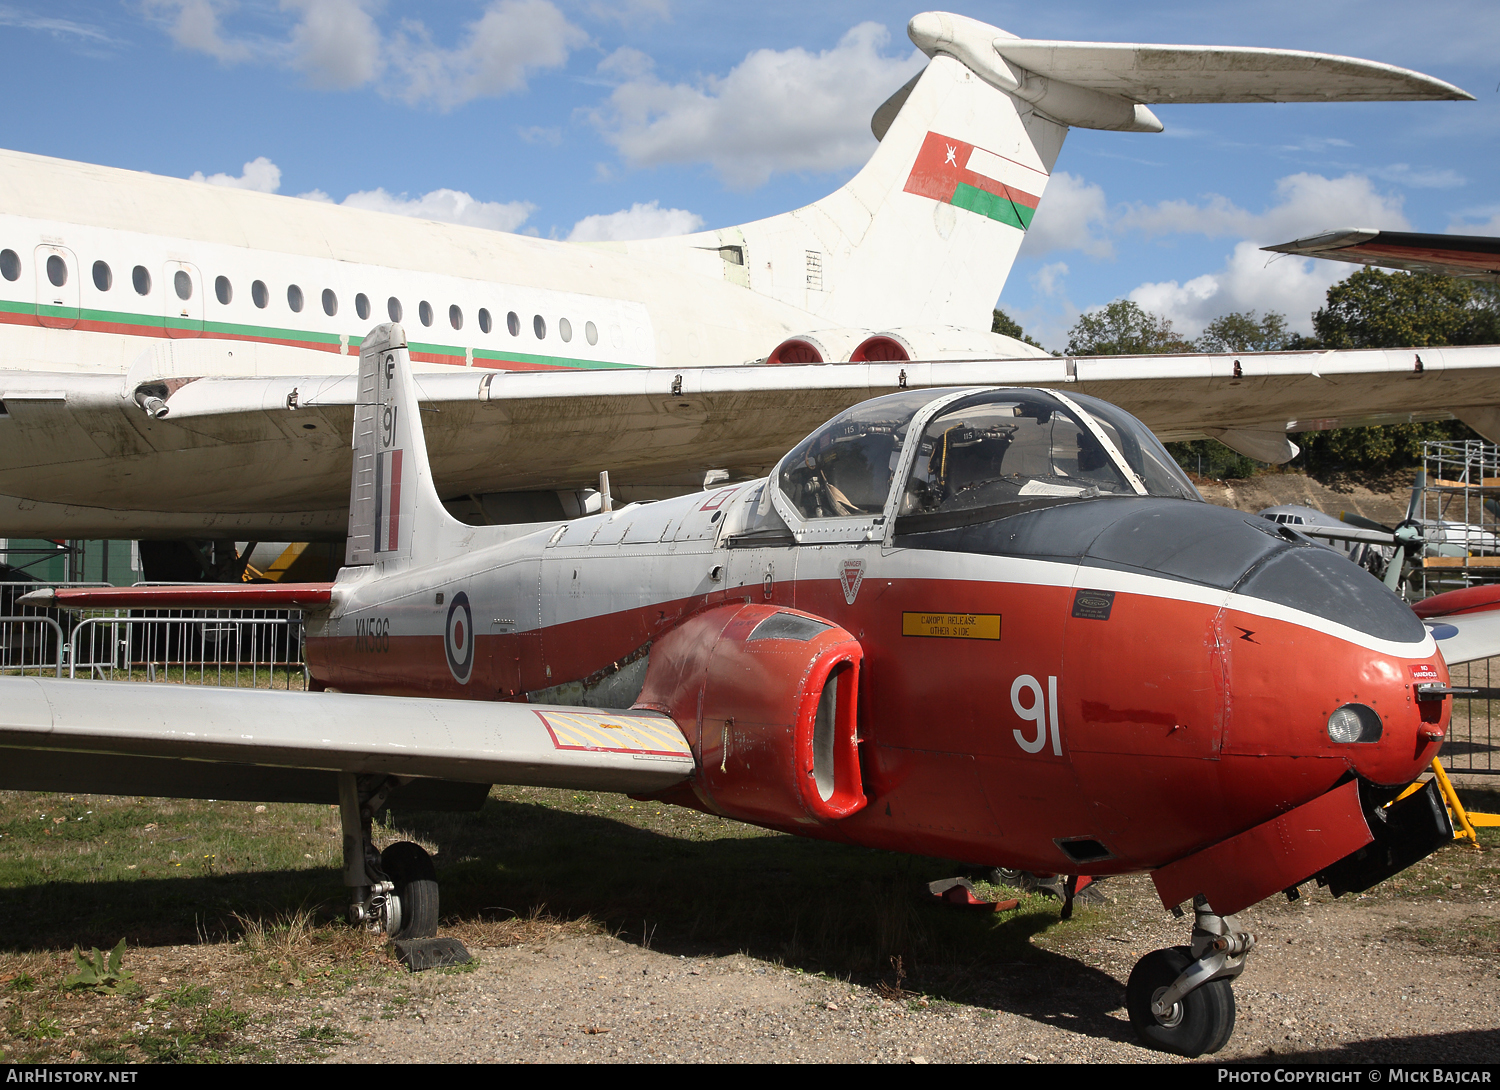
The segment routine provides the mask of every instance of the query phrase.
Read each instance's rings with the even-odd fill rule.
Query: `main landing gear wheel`
[[[400,919],[387,924],[392,938],[399,940],[436,937],[439,919],[439,888],[432,859],[424,849],[412,842],[397,842],[387,847],[380,855],[382,869],[394,884]]]
[[[1188,946],[1154,951],[1142,958],[1132,970],[1127,986],[1127,1008],[1132,1026],[1150,1047],[1192,1058],[1218,1052],[1229,1040],[1235,1024],[1235,1005],[1230,979],[1210,980],[1181,997],[1162,1015],[1153,1012],[1153,1005],[1194,961]]]

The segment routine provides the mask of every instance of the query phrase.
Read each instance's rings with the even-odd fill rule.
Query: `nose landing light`
[[[1379,741],[1383,732],[1383,725],[1379,715],[1371,708],[1363,704],[1351,703],[1336,709],[1328,719],[1327,730],[1330,737],[1335,743],[1371,743]]]

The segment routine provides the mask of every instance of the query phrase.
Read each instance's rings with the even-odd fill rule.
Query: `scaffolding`
[[[1421,502],[1416,506],[1427,548],[1412,581],[1416,598],[1467,587],[1500,582],[1500,447],[1478,439],[1462,441],[1428,441],[1423,444],[1423,477],[1417,482]],[[1452,685],[1478,689],[1470,698],[1455,698],[1448,739],[1442,750],[1443,761],[1453,773],[1500,774],[1500,732],[1494,720],[1500,709],[1500,657],[1455,666],[1452,670]]]

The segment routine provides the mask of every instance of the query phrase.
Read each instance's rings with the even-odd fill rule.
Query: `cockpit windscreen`
[[[1196,490],[1151,433],[1129,415],[1104,402],[1081,395],[1064,397],[1037,390],[1000,390],[976,394],[945,408],[925,427],[897,514],[914,523],[929,522],[920,516],[964,516],[1000,517],[1028,509],[1107,496],[1160,496],[1199,500]]]

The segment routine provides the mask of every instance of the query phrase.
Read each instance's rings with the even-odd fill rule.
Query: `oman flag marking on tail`
[[[376,453],[375,522],[375,549],[376,553],[395,551],[399,544],[403,449],[398,449]]]
[[[959,140],[929,132],[919,152],[904,191],[968,210],[1024,231],[1028,228],[1048,178],[1044,172]]]

